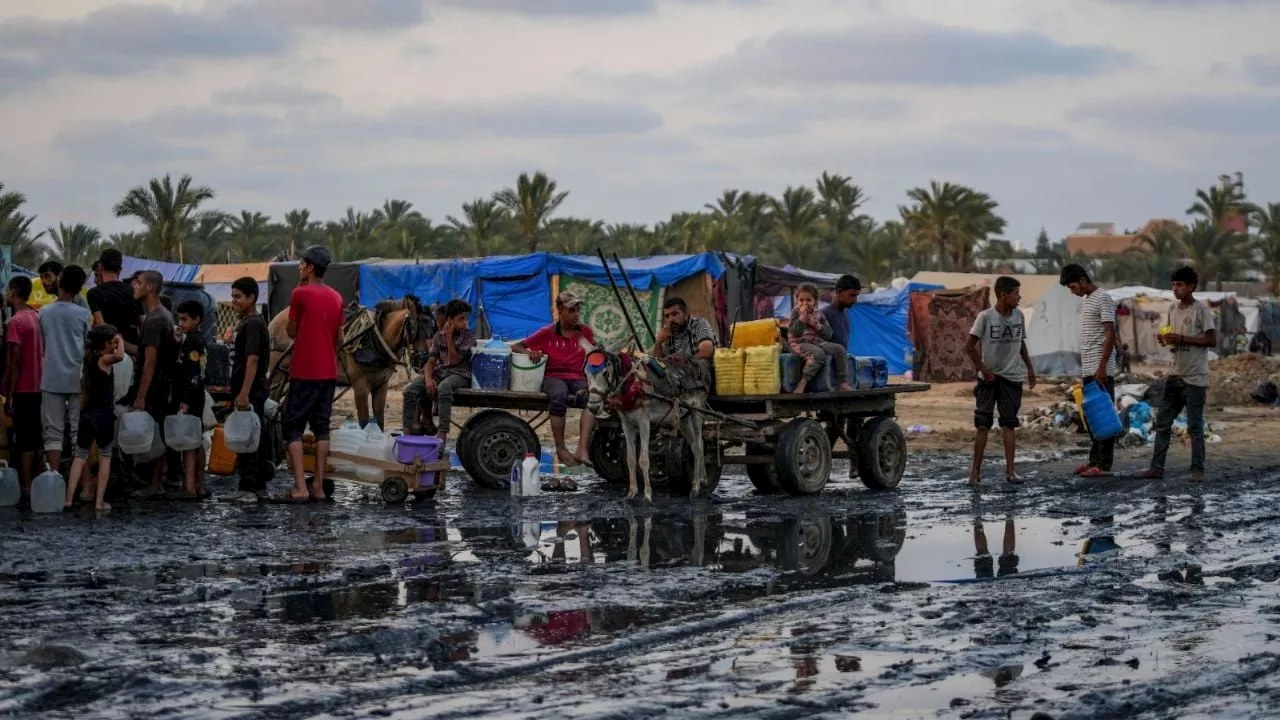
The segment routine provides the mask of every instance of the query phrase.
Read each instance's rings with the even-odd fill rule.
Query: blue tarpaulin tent
[[[482,306],[491,331],[495,336],[509,339],[524,337],[552,321],[551,275],[567,275],[604,285],[608,278],[598,259],[590,256],[569,256],[550,253],[535,253],[522,256],[501,256],[478,259],[437,260],[414,263],[380,262],[360,265],[359,294],[361,304],[369,308],[383,300],[397,298],[412,293],[428,304],[441,303],[453,298],[465,299],[478,309]],[[714,280],[724,273],[723,265],[713,252],[694,255],[676,255],[623,259],[622,264],[632,284],[643,291],[653,287],[667,287],[701,272],[707,272]],[[611,265],[617,280],[621,282],[616,267]]]
[[[890,288],[860,295],[856,304],[847,311],[851,329],[849,344],[850,353],[860,356],[878,356],[886,358],[890,374],[902,374],[910,369],[914,349],[907,332],[910,302],[910,293],[942,288],[937,285],[911,283],[901,289]]]
[[[201,268],[200,265],[173,263],[128,256],[124,256],[121,279],[126,280],[136,272],[151,270],[158,271],[167,282],[175,282],[190,283],[194,282]]]

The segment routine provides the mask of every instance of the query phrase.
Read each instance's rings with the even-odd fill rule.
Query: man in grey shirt
[[[1211,309],[1194,298],[1199,276],[1191,267],[1181,267],[1172,273],[1171,286],[1178,303],[1169,311],[1169,331],[1159,334],[1159,342],[1171,349],[1175,360],[1172,370],[1167,374],[1160,405],[1157,409],[1155,421],[1156,439],[1150,468],[1142,475],[1146,479],[1163,479],[1166,458],[1171,440],[1173,422],[1185,407],[1187,416],[1187,430],[1191,440],[1191,482],[1203,482],[1205,455],[1204,414],[1209,376],[1208,351],[1217,345],[1215,320]]]
[[[44,350],[41,387],[42,395],[42,416],[44,447],[50,467],[58,469],[64,444],[65,429],[69,424],[71,445],[75,446],[80,410],[81,375],[84,358],[84,344],[91,325],[90,311],[75,303],[86,280],[86,272],[81,268],[72,264],[61,271],[58,277],[58,299],[40,310],[40,328]]]
[[[1025,343],[1025,318],[1018,306],[1020,302],[1020,283],[1012,277],[1002,276],[995,282],[996,305],[983,311],[976,319],[965,347],[966,352],[979,374],[978,383],[974,391],[976,402],[974,421],[977,429],[969,485],[977,485],[981,480],[981,468],[989,431],[993,424],[997,408],[1004,441],[1007,482],[1017,484],[1022,482],[1014,470],[1015,430],[1018,426],[1023,381],[1035,388],[1036,377]]]
[[[849,348],[850,332],[850,325],[847,310],[855,305],[862,289],[860,282],[855,276],[847,274],[839,277],[834,290],[832,302],[826,305],[821,311],[827,318],[832,330],[832,336],[830,341],[845,348]]]

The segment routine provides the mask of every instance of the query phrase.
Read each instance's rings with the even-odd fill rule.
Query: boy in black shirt
[[[258,296],[258,282],[250,277],[242,277],[232,284],[232,304],[241,318],[235,328],[234,351],[234,363],[230,389],[236,393],[234,404],[236,409],[252,409],[258,416],[262,427],[266,428],[264,408],[268,395],[268,372],[271,341],[266,320],[257,312]],[[239,485],[235,499],[244,501],[266,499],[266,484],[275,472],[270,458],[269,442],[261,441],[257,453],[238,455],[237,462]]]
[[[133,384],[123,400],[135,410],[145,410],[160,424],[177,409],[172,404],[172,378],[175,373],[177,347],[174,322],[171,313],[163,307],[159,293],[164,279],[157,271],[143,271],[135,276],[133,282],[134,298],[142,302],[145,313],[143,321]],[[163,476],[164,464],[163,458],[155,462],[150,479],[150,497],[163,497]]]
[[[126,352],[132,356],[137,354],[139,339],[139,313],[130,283],[120,280],[124,258],[118,249],[108,248],[102,252],[99,261],[102,278],[87,294],[88,307],[93,314],[93,325],[110,324],[116,328],[124,341]]]
[[[205,404],[205,391],[203,381],[203,363],[206,352],[204,340],[200,330],[204,315],[204,307],[196,300],[188,300],[177,307],[176,319],[178,329],[182,334],[178,355],[178,368],[174,384],[174,402],[182,413],[202,418]],[[184,451],[183,456],[186,492],[194,498],[205,498],[203,469],[204,463],[202,446],[196,450]]]

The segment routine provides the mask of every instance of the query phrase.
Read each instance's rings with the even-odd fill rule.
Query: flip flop
[[[1114,475],[1109,471],[1105,471],[1095,467],[1090,467],[1079,474],[1080,477],[1087,478],[1096,478],[1111,477]]]

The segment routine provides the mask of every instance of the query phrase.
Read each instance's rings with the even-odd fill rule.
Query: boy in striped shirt
[[[1060,284],[1066,287],[1075,295],[1083,299],[1081,322],[1080,346],[1083,384],[1094,382],[1104,387],[1114,404],[1114,379],[1117,372],[1115,317],[1116,309],[1114,298],[1094,284],[1084,268],[1078,264],[1068,264],[1060,272]],[[1103,441],[1093,440],[1088,463],[1076,469],[1075,475],[1093,478],[1111,476],[1114,457],[1115,438]]]

